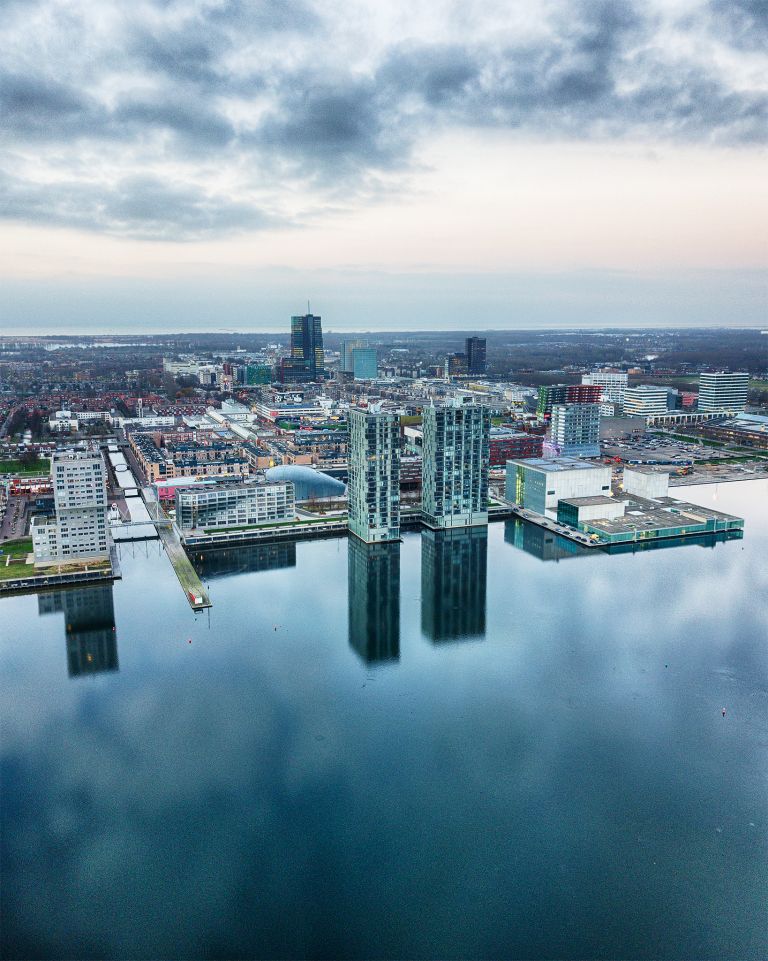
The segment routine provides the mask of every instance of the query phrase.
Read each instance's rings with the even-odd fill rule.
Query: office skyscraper
[[[350,441],[348,495],[349,530],[362,540],[369,543],[399,540],[400,534],[400,464],[399,419],[394,413],[375,408],[371,409],[351,408],[349,414]]]
[[[425,407],[423,411],[423,512],[425,523],[434,529],[483,525],[488,523],[488,485],[490,414],[487,407],[463,402],[461,398],[453,398],[441,406]]]
[[[291,327],[290,358],[284,358],[278,369],[278,377],[282,383],[291,383],[316,381],[325,377],[325,369],[321,317],[309,313],[302,316],[291,316]]]
[[[702,412],[707,412],[723,410],[732,411],[744,411],[746,404],[749,380],[749,374],[745,372],[714,372],[700,374],[699,381],[698,410]]]
[[[369,347],[368,341],[361,339],[344,340],[341,345],[341,369],[346,372],[353,373],[353,351],[357,349],[364,349]]]
[[[352,349],[352,369],[354,380],[369,380],[376,379],[378,375],[377,352],[375,348],[366,347]]]
[[[467,360],[467,370],[469,374],[485,374],[487,368],[486,361],[486,339],[474,336],[466,338],[465,344],[465,352]]]

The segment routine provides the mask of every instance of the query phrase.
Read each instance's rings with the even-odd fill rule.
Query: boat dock
[[[158,526],[158,533],[181,586],[190,605],[195,612],[212,606],[210,599],[204,588],[201,580],[190,561],[174,527],[168,526]]]

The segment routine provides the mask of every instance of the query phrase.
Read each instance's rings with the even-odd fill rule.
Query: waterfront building
[[[275,483],[185,488],[176,490],[175,498],[177,526],[184,531],[199,529],[222,529],[260,525],[293,520],[295,515],[294,485],[289,482]]]
[[[467,359],[467,372],[470,374],[485,374],[487,369],[486,354],[486,339],[475,336],[466,338],[465,345],[465,355]]]
[[[596,403],[568,403],[552,407],[550,427],[550,441],[558,455],[584,457],[600,457],[599,439],[600,421],[600,405]]]
[[[582,385],[599,386],[601,390],[600,400],[614,404],[623,405],[625,392],[628,385],[628,374],[624,372],[596,370],[582,376]]]
[[[399,418],[392,412],[373,405],[370,409],[351,408],[349,412],[350,447],[348,493],[350,531],[362,540],[369,543],[398,540],[400,536],[400,453]]]
[[[55,451],[51,458],[51,475],[54,499],[54,517],[33,517],[32,538],[36,565],[63,563],[70,560],[109,558],[111,542],[107,514],[106,468],[101,452],[85,450]]]
[[[700,374],[699,381],[698,410],[702,412],[717,411],[721,410],[732,412],[744,411],[747,399],[749,380],[749,374],[745,372],[713,372]]]
[[[622,487],[625,494],[633,494],[648,499],[668,496],[669,490],[669,473],[656,471],[651,468],[640,465],[626,465],[623,472]]]
[[[349,644],[366,663],[399,660],[400,631],[400,542],[366,544],[354,536],[348,539],[348,630]]]
[[[354,380],[372,380],[377,378],[378,374],[378,369],[377,352],[375,348],[367,347],[359,347],[352,350],[352,371]]]
[[[664,386],[652,385],[638,385],[625,389],[624,413],[625,417],[646,417],[668,413],[668,388]]]
[[[475,527],[455,530],[423,531],[421,537],[421,625],[423,633],[434,642],[483,637],[485,633],[486,621],[487,555],[488,529]]]
[[[506,472],[506,498],[517,505],[556,520],[558,501],[563,498],[588,497],[611,494],[611,466],[564,456],[551,459],[528,459],[508,462]]]
[[[490,413],[487,407],[471,403],[464,403],[462,398],[453,398],[438,406],[424,407],[423,414],[423,514],[425,523],[431,528],[447,528],[486,525],[488,521],[488,484]]]

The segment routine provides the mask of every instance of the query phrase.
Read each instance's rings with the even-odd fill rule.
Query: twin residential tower
[[[423,452],[423,522],[435,530],[486,525],[488,520],[488,481],[490,414],[486,407],[453,399],[438,407],[426,407],[423,412],[424,445]],[[350,531],[367,544],[398,540],[400,536],[400,432],[398,415],[374,405],[370,409],[354,408],[350,410],[350,449],[348,495]]]

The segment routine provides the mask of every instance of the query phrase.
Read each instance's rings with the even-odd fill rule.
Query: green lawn
[[[42,458],[37,461],[29,464],[26,464],[16,459],[6,460],[0,460],[0,474],[8,473],[26,476],[42,476],[50,473],[50,462],[47,458]]]
[[[0,542],[0,548],[3,552],[3,558],[9,554],[15,557],[24,557],[33,551],[32,538],[20,538],[22,539],[11,540],[4,542]]]
[[[298,518],[292,521],[270,522],[258,525],[247,525],[224,528],[204,529],[204,534],[213,534],[249,530],[256,531],[268,528],[291,526],[295,526],[299,524],[310,524],[327,523],[330,521],[347,521],[347,515],[328,517],[313,519]]]

